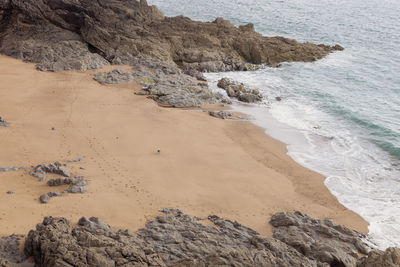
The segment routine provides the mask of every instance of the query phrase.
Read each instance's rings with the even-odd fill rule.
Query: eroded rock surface
[[[259,90],[254,88],[251,88],[247,86],[242,83],[239,83],[230,79],[226,78],[223,78],[218,81],[217,87],[224,89],[229,97],[237,98],[238,100],[243,102],[250,103],[258,102],[262,100],[262,96]]]
[[[389,248],[385,251],[374,250],[369,253],[367,257],[364,257],[358,261],[357,267],[379,267],[377,266],[384,267],[396,267],[400,266],[400,248]]]
[[[308,259],[294,249],[275,239],[261,237],[254,231],[239,224],[213,216],[209,218],[219,226],[217,227],[201,225],[196,219],[184,214],[178,210],[168,210],[168,214],[161,216],[147,223],[146,228],[142,229],[135,233],[124,230],[116,231],[105,223],[96,218],[82,218],[79,222],[79,226],[71,227],[69,221],[63,218],[46,217],[42,223],[37,225],[36,230],[30,232],[26,240],[25,247],[26,255],[34,257],[37,265],[42,266],[180,266],[275,266],[316,266],[314,262]]]
[[[233,114],[231,112],[225,111],[209,111],[209,114],[210,116],[222,119],[227,119],[233,117]]]
[[[282,37],[265,37],[255,31],[252,24],[236,27],[228,21],[220,18],[212,22],[198,22],[182,16],[172,18],[166,17],[154,6],[149,6],[145,0],[138,1],[114,0],[107,1],[75,0],[40,1],[34,0],[0,0],[0,53],[30,62],[36,62],[38,69],[48,71],[99,69],[106,65],[132,65],[141,76],[145,72],[158,76],[158,81],[151,85],[152,93],[161,104],[179,107],[191,107],[214,102],[219,98],[211,93],[206,86],[198,86],[196,82],[205,80],[201,72],[252,70],[260,68],[262,63],[275,67],[279,62],[302,61],[312,61],[322,58],[332,51],[344,49],[339,46],[316,45],[309,43],[302,43]],[[97,75],[96,80],[107,83],[126,82],[133,79],[130,74],[114,71],[108,74]],[[252,96],[248,95],[242,97],[244,101],[253,101]],[[169,75],[169,81],[163,82],[165,75]]]
[[[11,267],[16,266],[20,266],[21,263],[25,260],[25,256],[24,253],[20,252],[19,249],[20,240],[25,236],[21,235],[17,235],[13,234],[13,235],[6,237],[0,237],[0,266]]]
[[[360,254],[368,254],[370,248],[361,239],[366,237],[362,234],[340,225],[335,224],[332,220],[317,220],[299,212],[290,213],[288,212],[282,212],[274,215],[271,219],[271,224],[275,227],[273,231],[273,237],[296,249],[308,258],[316,260],[320,265],[327,264],[330,266],[355,266]]]
[[[57,162],[49,164],[41,164],[36,166],[30,174],[32,176],[40,179],[43,180],[46,178],[46,174],[55,174],[60,175],[66,177],[70,177],[70,172],[63,167],[61,163]]]

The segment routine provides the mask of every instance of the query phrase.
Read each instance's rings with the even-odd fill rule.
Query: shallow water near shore
[[[179,0],[169,1],[151,0],[149,4],[156,4],[167,16],[182,15],[198,20],[209,21],[219,17],[229,19],[236,25],[253,22],[257,31],[269,36],[280,35],[298,40],[318,43],[339,44],[347,49],[342,52],[337,52],[315,63],[284,63],[281,68],[260,70],[255,72],[220,73],[207,75],[213,86],[220,77],[228,77],[261,89],[267,99],[260,105],[234,105],[234,109],[252,115],[256,124],[266,129],[268,134],[288,144],[289,155],[303,165],[327,176],[325,183],[342,204],[363,216],[370,224],[370,239],[380,248],[391,246],[400,246],[400,75],[400,19],[400,2],[391,0],[354,1],[334,0],[310,1],[301,0],[289,1],[274,0],[270,1],[254,0],[244,1],[187,1]],[[275,101],[276,96],[282,97],[282,101]]]

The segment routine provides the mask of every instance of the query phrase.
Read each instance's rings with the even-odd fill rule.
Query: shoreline
[[[342,206],[324,184],[323,176],[301,166],[287,155],[286,145],[270,137],[260,128],[248,121],[225,121],[211,117],[200,111],[189,112],[181,109],[168,109],[157,106],[152,100],[133,94],[141,88],[132,84],[101,85],[92,79],[91,72],[70,71],[55,73],[38,72],[33,65],[4,56],[0,56],[0,75],[4,82],[0,89],[1,116],[11,123],[9,127],[0,129],[0,144],[8,153],[0,154],[1,167],[12,166],[28,166],[83,157],[83,161],[73,166],[73,174],[84,174],[89,180],[88,193],[81,195],[69,195],[53,199],[45,205],[39,203],[38,196],[51,190],[44,183],[39,182],[25,171],[0,173],[5,191],[0,198],[0,207],[3,211],[0,222],[1,234],[26,233],[47,215],[69,217],[74,223],[82,216],[97,216],[114,227],[136,230],[144,226],[146,221],[156,216],[161,208],[178,208],[189,214],[200,217],[215,214],[221,217],[233,220],[252,228],[263,235],[271,236],[271,227],[268,221],[274,212],[299,210],[315,218],[327,218],[363,233],[367,233],[367,223],[358,215]],[[4,194],[8,190],[16,191],[13,195]],[[157,148],[161,148],[161,154],[156,153]]]

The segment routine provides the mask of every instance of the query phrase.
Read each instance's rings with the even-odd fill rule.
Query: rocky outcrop
[[[145,0],[137,1],[116,0],[104,1],[80,0],[59,0],[55,1],[41,0],[0,0],[0,53],[30,62],[36,62],[38,69],[48,71],[97,69],[107,65],[130,65],[135,67],[134,74],[116,70],[109,73],[96,75],[96,80],[105,83],[116,83],[137,80],[137,76],[143,75],[142,79],[147,79],[145,73],[158,82],[151,84],[151,93],[160,104],[177,107],[194,107],[219,100],[219,96],[212,93],[205,84],[198,85],[197,82],[206,80],[201,72],[252,70],[260,68],[262,63],[274,66],[283,61],[313,61],[321,58],[333,51],[343,49],[339,46],[316,45],[309,43],[302,43],[282,37],[265,37],[255,32],[252,24],[236,27],[228,21],[221,18],[209,23],[193,21],[181,16],[172,18],[164,16],[156,7],[148,5]],[[251,102],[255,100],[252,95],[242,95],[243,101]],[[160,82],[168,77],[168,81]]]
[[[20,236],[15,235],[0,238],[0,266],[32,266],[20,264],[28,257],[33,257],[36,266],[203,266],[273,266],[290,267],[294,266],[313,267],[345,266],[358,267],[389,267],[400,266],[400,248],[390,248],[385,251],[372,251],[367,255],[357,260],[353,252],[363,253],[368,249],[361,241],[358,233],[327,220],[316,220],[298,212],[292,213],[276,213],[270,221],[277,226],[274,231],[285,238],[273,238],[263,237],[253,230],[238,223],[212,215],[205,219],[190,216],[177,209],[162,209],[163,214],[148,222],[144,228],[133,233],[128,230],[115,230],[106,223],[95,217],[80,219],[77,226],[72,226],[66,218],[45,217],[42,223],[38,224],[35,230],[31,230],[25,240],[24,254],[18,251]]]
[[[25,245],[25,253],[29,256],[33,256],[37,266],[159,266],[316,266],[315,262],[308,259],[296,250],[277,240],[259,236],[256,232],[237,223],[222,219],[216,216],[210,216],[210,221],[219,227],[201,225],[198,220],[182,213],[178,210],[164,210],[167,214],[160,216],[146,224],[146,228],[142,229],[135,233],[124,230],[116,231],[105,223],[96,218],[82,218],[77,227],[72,227],[67,219],[46,217],[42,223],[37,225],[36,229],[28,234]]]
[[[385,251],[383,251],[375,250],[370,252],[367,257],[362,257],[357,264],[357,267],[378,267],[376,266],[385,267],[396,267],[400,266],[400,248],[389,248]]]
[[[273,234],[274,238],[279,240],[294,248],[306,257],[317,261],[320,266],[327,264],[330,266],[347,266],[345,267],[355,266],[360,254],[368,254],[370,249],[362,241],[364,235],[340,225],[335,224],[332,220],[316,220],[300,212],[288,213],[290,212],[276,213],[271,219],[271,223],[274,227]]]
[[[262,96],[259,90],[257,89],[253,89],[246,86],[242,83],[239,83],[227,78],[223,78],[218,81],[217,87],[224,89],[229,97],[237,98],[240,101],[248,103],[253,103],[258,102],[262,100]]]
[[[254,64],[265,64],[273,65],[285,61],[313,61],[321,58],[333,51],[343,49],[339,46],[316,45],[309,43],[302,43],[282,37],[265,37],[255,32],[253,24],[236,27],[228,21],[220,18],[208,23],[194,21],[182,16],[172,18],[164,16],[156,7],[147,5],[146,1],[132,1],[118,0],[102,1],[80,0],[44,1],[28,0],[0,0],[1,13],[0,52],[26,61],[38,63],[39,69],[56,71],[66,69],[95,69],[108,64],[123,64],[138,65],[135,58],[139,56],[172,62],[185,69],[195,69],[201,71],[251,70],[257,68]]]
[[[60,175],[66,177],[70,177],[70,172],[63,167],[61,163],[57,162],[49,164],[41,164],[34,167],[33,171],[30,172],[30,175],[40,179],[43,180],[46,178],[46,174],[55,174]]]
[[[0,126],[8,127],[9,125],[10,124],[1,117],[0,118]]]

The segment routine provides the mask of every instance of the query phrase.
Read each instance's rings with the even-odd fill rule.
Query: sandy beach
[[[39,204],[39,195],[54,190],[30,175],[28,170],[0,173],[1,184],[0,201],[0,234],[26,233],[46,216],[64,216],[75,222],[82,216],[97,216],[114,227],[134,230],[144,226],[145,222],[156,215],[161,208],[178,208],[191,215],[202,217],[213,214],[239,222],[265,235],[271,235],[271,227],[268,222],[272,214],[279,211],[293,211],[298,210],[316,218],[330,218],[355,230],[366,233],[368,224],[358,215],[342,206],[323,184],[324,177],[299,165],[286,155],[286,146],[280,142],[265,135],[263,130],[246,121],[224,120],[211,117],[201,110],[185,110],[159,107],[153,100],[133,94],[141,88],[136,84],[101,85],[92,79],[92,72],[69,71],[54,73],[37,71],[34,65],[0,55],[0,115],[10,123],[10,127],[0,127],[0,167],[21,166],[31,166],[58,161],[63,162],[82,156],[82,162],[68,163],[68,167],[74,175],[84,175],[90,182],[87,194],[70,194],[54,198],[47,204]],[[10,189],[14,194],[5,194]]]

